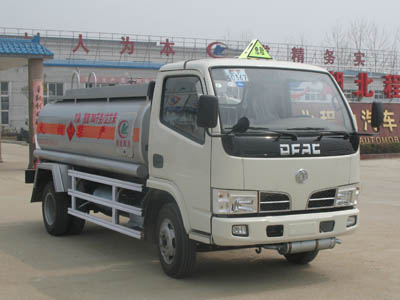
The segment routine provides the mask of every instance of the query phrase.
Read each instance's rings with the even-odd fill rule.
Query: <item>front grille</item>
[[[260,195],[260,212],[268,212],[285,211],[290,210],[290,200],[288,195],[287,194],[277,193],[271,193],[261,192]]]
[[[308,202],[308,208],[311,209],[334,207],[334,203],[336,194],[336,189],[329,189],[327,190],[319,191],[312,194]]]

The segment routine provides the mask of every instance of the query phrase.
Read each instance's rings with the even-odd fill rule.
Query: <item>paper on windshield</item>
[[[248,77],[245,71],[245,69],[225,69],[225,74],[228,80],[236,83],[239,82],[246,82],[248,81]]]

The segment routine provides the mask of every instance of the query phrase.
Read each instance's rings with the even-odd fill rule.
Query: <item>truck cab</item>
[[[220,59],[171,64],[162,68],[158,76],[154,96],[151,117],[149,151],[149,185],[160,180],[169,185],[182,201],[180,208],[187,217],[184,224],[193,236],[201,235],[212,243],[222,246],[252,245],[334,237],[354,230],[357,226],[357,198],[359,191],[359,138],[353,135],[356,128],[349,106],[336,82],[325,69],[299,64],[256,60]],[[214,128],[200,128],[197,123],[196,106],[202,94],[218,97],[218,122]],[[233,129],[243,117],[250,121],[246,131]]]

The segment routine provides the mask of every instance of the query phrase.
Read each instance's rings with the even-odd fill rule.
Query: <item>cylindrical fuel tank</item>
[[[122,87],[112,87],[74,90],[67,92],[64,98],[52,103],[45,105],[39,115],[37,127],[37,141],[40,149],[73,154],[110,160],[125,162],[147,166],[147,156],[151,102],[146,97],[146,86],[124,86]]]

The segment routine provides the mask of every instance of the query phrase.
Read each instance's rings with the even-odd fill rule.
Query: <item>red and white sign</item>
[[[38,80],[33,80],[32,84],[33,94],[33,117],[32,115],[33,128],[34,132],[33,137],[36,133],[37,127],[37,120],[40,112],[44,105],[43,94],[43,80],[40,80],[36,79]]]

